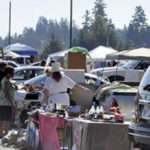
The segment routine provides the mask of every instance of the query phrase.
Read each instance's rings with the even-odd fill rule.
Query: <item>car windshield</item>
[[[127,62],[122,65],[122,67],[131,69],[132,68],[136,67],[140,62],[140,60],[131,60]]]

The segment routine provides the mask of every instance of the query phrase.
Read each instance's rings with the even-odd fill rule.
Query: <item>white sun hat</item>
[[[52,63],[52,67],[51,72],[58,72],[63,70],[64,69],[60,67],[60,63],[56,62],[54,63]]]

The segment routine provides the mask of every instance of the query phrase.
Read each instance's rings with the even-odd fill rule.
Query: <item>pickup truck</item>
[[[101,76],[105,78],[108,78],[110,82],[116,81],[133,82],[139,83],[141,81],[141,77],[142,78],[144,73],[150,64],[150,62],[146,61],[134,60],[129,60],[129,61],[125,63],[121,66],[118,67],[118,66],[113,67],[99,68],[91,70],[90,73],[94,74],[98,76]]]

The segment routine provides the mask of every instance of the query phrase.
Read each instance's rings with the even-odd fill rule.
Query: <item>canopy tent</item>
[[[127,50],[123,51],[110,54],[106,56],[106,59],[117,60],[148,60],[149,62],[150,58],[150,50],[149,48],[145,48],[144,47],[140,48],[131,50]]]
[[[67,53],[71,50],[69,49],[65,50],[64,50],[54,53],[53,53],[47,56],[50,58],[60,57],[64,57],[66,53]]]
[[[4,53],[4,57],[12,57],[21,56],[9,50],[5,50]],[[1,52],[0,57],[2,57],[2,53]]]
[[[5,51],[5,50],[9,50],[18,54],[23,55],[38,55],[38,52],[34,49],[29,46],[23,44],[17,43],[9,45],[5,47],[4,48],[4,53]]]
[[[93,61],[101,61],[106,59],[106,55],[112,53],[116,52],[117,51],[111,48],[108,48],[103,46],[99,46],[94,49],[90,51],[89,52],[90,56],[92,57]]]

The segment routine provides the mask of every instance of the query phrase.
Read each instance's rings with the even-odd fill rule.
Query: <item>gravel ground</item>
[[[14,148],[7,148],[0,146],[0,150],[17,150]],[[136,148],[133,150],[139,150],[141,149]]]
[[[1,139],[0,139],[0,150],[18,150],[14,148],[4,147],[1,146]],[[135,148],[134,150],[140,150],[141,149]],[[19,150],[19,149],[18,149]]]
[[[0,146],[0,150],[17,150],[14,148],[8,148]]]

